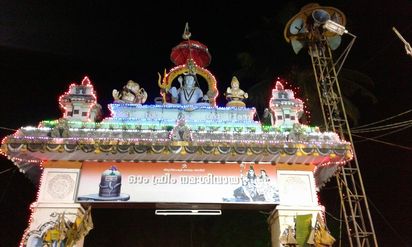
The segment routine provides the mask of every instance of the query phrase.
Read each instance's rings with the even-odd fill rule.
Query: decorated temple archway
[[[93,227],[91,212],[93,208],[108,205],[115,208],[135,207],[146,205],[161,214],[218,214],[225,209],[236,208],[269,209],[273,212],[268,219],[273,247],[286,246],[311,241],[310,236],[323,229],[323,211],[317,197],[317,192],[339,167],[352,158],[351,146],[332,132],[321,132],[319,128],[300,124],[299,119],[303,104],[291,90],[284,88],[280,81],[275,81],[268,109],[271,124],[267,126],[255,120],[256,109],[240,104],[248,95],[239,88],[239,81],[230,86],[228,101],[228,106],[218,106],[215,99],[219,94],[216,86],[218,82],[210,71],[205,68],[211,61],[206,45],[190,40],[190,36],[185,29],[185,42],[172,51],[172,60],[176,65],[158,79],[162,100],[154,103],[146,102],[147,94],[142,85],[132,81],[127,82],[121,91],[113,90],[113,103],[108,105],[111,115],[101,119],[101,107],[97,102],[92,81],[87,76],[81,82],[70,85],[68,91],[58,99],[63,115],[56,120],[40,122],[37,127],[23,127],[4,139],[1,147],[2,153],[19,167],[33,167],[43,170],[38,199],[32,205],[32,217],[22,238],[21,245],[30,247],[57,244],[68,246],[83,246],[84,238]],[[203,76],[208,84],[208,91],[203,93],[196,83],[196,76]],[[303,237],[296,238],[293,233],[303,227],[308,229]],[[176,77],[181,83],[180,87],[171,85]],[[177,50],[188,56],[182,57],[176,55]],[[195,46],[199,51],[192,53]]]

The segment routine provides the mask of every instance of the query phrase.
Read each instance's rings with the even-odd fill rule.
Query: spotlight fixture
[[[348,32],[344,26],[337,23],[331,20],[327,20],[323,26],[326,29],[331,32],[333,32],[339,35],[343,35],[344,33],[348,33]]]
[[[294,16],[289,20],[285,27],[284,32],[285,40],[291,44],[295,53],[298,54],[301,49],[305,47],[311,42],[319,36],[319,34],[324,35],[328,41],[330,48],[333,50],[337,49],[341,43],[341,34],[335,31],[342,31],[341,26],[345,31],[346,18],[343,12],[333,7],[327,6],[321,6],[316,3],[312,3],[306,5]]]

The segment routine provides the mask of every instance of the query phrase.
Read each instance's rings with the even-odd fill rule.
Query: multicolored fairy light
[[[69,89],[64,94],[59,97],[59,105],[63,111],[63,118],[70,119],[74,119],[84,121],[91,121],[96,119],[100,113],[101,109],[100,104],[97,104],[97,98],[92,84],[89,78],[85,76],[82,81],[80,85],[74,83],[70,84]]]
[[[35,209],[40,196],[40,185],[39,187],[36,194],[36,198],[34,202],[32,203],[31,204],[29,208],[30,208],[30,214],[28,222],[28,226],[25,230],[20,241],[19,247],[25,247],[27,243],[26,242],[27,235],[30,233],[30,226],[31,226],[34,219],[34,209]],[[43,183],[44,177],[44,173],[42,172],[39,183],[41,186]],[[43,170],[43,167],[42,168]]]
[[[269,102],[269,108],[272,126],[283,126],[291,128],[296,124],[299,124],[299,119],[303,111],[303,102],[299,99],[295,98],[293,91],[289,89],[285,89],[283,84],[279,78],[275,81],[275,86],[272,90],[272,96]],[[284,82],[285,84],[288,82]]]
[[[283,83],[281,84],[285,86],[285,89],[289,89],[290,88],[294,93],[296,97],[297,98],[303,101],[303,111],[304,115],[303,114],[302,118],[305,117],[305,119],[302,119],[302,120],[304,124],[309,124],[311,121],[311,113],[309,107],[309,98],[305,97],[304,92],[302,92],[301,88],[295,83],[291,83],[288,81],[280,77],[277,77],[275,83],[273,84],[276,84],[278,82]]]

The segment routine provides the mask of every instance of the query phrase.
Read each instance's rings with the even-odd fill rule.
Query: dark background
[[[303,51],[297,56],[283,38],[283,29],[286,23],[307,1],[289,1],[281,3],[274,1],[201,1],[137,2],[133,5],[120,2],[115,4],[102,1],[65,2],[45,1],[28,1],[21,3],[0,0],[0,88],[1,137],[15,132],[4,128],[16,129],[29,125],[36,126],[41,120],[56,119],[61,116],[57,101],[59,95],[65,92],[72,81],[79,82],[87,74],[95,86],[99,102],[107,114],[106,105],[112,101],[111,92],[113,88],[120,89],[129,78],[138,81],[149,93],[148,103],[158,96],[157,73],[173,66],[169,58],[171,49],[180,42],[185,22],[189,22],[192,38],[207,45],[212,55],[212,62],[208,69],[216,76],[221,94],[229,84],[231,78],[241,67],[240,53],[250,52],[259,65],[268,67],[274,78],[284,74],[290,67],[311,68],[310,57]],[[412,43],[412,1],[400,0],[375,2],[374,1],[319,1],[320,5],[332,6],[342,10],[348,18],[347,29],[358,37],[344,67],[364,73],[375,81],[370,88],[379,101],[374,104],[357,95],[352,98],[362,113],[358,124],[365,124],[387,118],[411,109],[412,69],[412,57],[406,55],[403,45],[391,29],[393,25]],[[206,217],[156,217],[151,209],[94,209],[95,228],[86,239],[86,246],[270,246],[270,236],[265,222],[268,213],[255,210],[224,210],[222,216]],[[354,138],[355,144],[378,239],[381,246],[411,246],[411,229],[412,186],[411,130],[407,129],[380,139],[391,145]],[[11,161],[2,155],[0,163],[0,246],[16,246],[28,222],[30,213],[29,206],[36,198],[37,188],[26,176],[18,171]],[[331,214],[338,218],[339,195],[332,185],[324,189],[320,200]],[[242,88],[246,91],[257,82],[253,78],[243,82],[239,77]],[[392,123],[412,119],[410,113],[391,121]],[[335,227],[338,223],[330,217],[329,224]],[[225,100],[220,96],[217,103],[224,104]]]

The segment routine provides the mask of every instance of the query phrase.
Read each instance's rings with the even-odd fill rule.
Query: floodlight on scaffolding
[[[333,32],[339,35],[343,35],[344,33],[348,33],[348,32],[345,27],[345,26],[339,24],[331,20],[327,20],[323,26],[325,29],[331,32]]]
[[[333,7],[327,6],[321,6],[316,3],[312,3],[306,5],[296,14],[289,20],[284,29],[284,37],[287,42],[291,43],[293,50],[297,55],[302,48],[306,47],[315,40],[323,36],[328,40],[329,46],[332,50],[336,50],[341,45],[341,35],[333,31],[323,28],[323,27],[328,21],[332,21],[344,27],[346,23],[346,18],[343,12]]]

